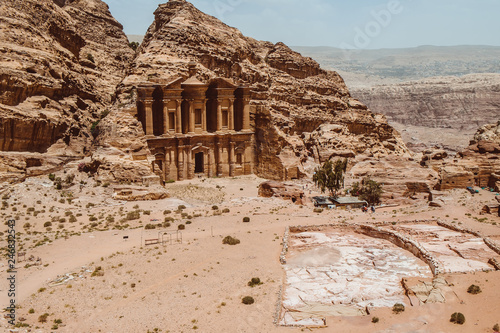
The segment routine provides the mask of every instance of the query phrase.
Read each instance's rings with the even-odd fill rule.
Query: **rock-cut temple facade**
[[[180,78],[165,84],[146,83],[138,87],[137,115],[142,124],[147,140],[148,146],[155,158],[153,165],[154,171],[159,173],[163,182],[178,180],[192,179],[198,176],[209,177],[228,177],[253,174],[253,131],[250,124],[250,91],[249,87],[237,86],[228,80],[219,78],[205,84],[194,77],[195,72],[191,65],[190,76],[187,80]]]

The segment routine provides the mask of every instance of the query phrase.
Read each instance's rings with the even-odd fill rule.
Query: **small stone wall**
[[[457,225],[439,220],[437,223],[441,226],[458,232],[471,234],[477,237],[482,238],[486,245],[492,249],[495,252],[500,255],[500,247],[496,242],[489,238],[481,234],[481,233],[468,228],[464,228]]]
[[[282,264],[286,264],[286,255],[288,252],[288,247],[289,235],[290,231],[289,227],[287,227],[284,234],[282,243],[283,245],[282,251],[280,255],[280,263]]]
[[[277,326],[279,325],[279,323],[281,315],[282,308],[283,292],[283,285],[281,285],[278,294],[278,299],[276,305],[276,310],[273,323]]]

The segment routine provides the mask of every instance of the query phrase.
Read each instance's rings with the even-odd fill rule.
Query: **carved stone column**
[[[222,99],[217,99],[217,132],[221,132],[222,126]]]
[[[229,99],[228,120],[228,130],[230,131],[234,131],[234,103],[235,99],[231,98],[232,99]]]
[[[194,170],[192,160],[192,150],[190,146],[188,146],[184,149],[186,149],[187,167],[187,179],[193,179],[194,177]]]
[[[145,99],[144,102],[145,109],[146,133],[147,136],[153,136],[154,132],[153,131],[153,111],[152,109],[153,99]]]
[[[243,98],[243,118],[242,131],[249,132],[251,131],[250,126],[250,99],[248,98]]]
[[[235,144],[234,142],[230,142],[229,151],[229,176],[232,177],[234,176],[235,164]]]
[[[201,111],[202,115],[202,132],[206,132],[207,130],[207,116],[206,99],[203,99],[202,102],[202,107]]]
[[[168,135],[169,133],[169,119],[168,106],[169,100],[167,99],[163,99],[163,108],[164,126],[164,135]]]
[[[184,179],[184,147],[180,145],[179,145],[177,149],[177,153],[178,163],[177,167],[178,173],[178,180],[180,181]]]
[[[206,170],[208,178],[209,178],[213,177],[212,170],[212,154],[210,150],[209,150],[207,154],[207,157]]]
[[[176,134],[182,134],[182,117],[181,112],[182,100],[178,99],[177,101],[176,99],[176,106],[175,125],[175,130]]]
[[[216,160],[217,168],[217,175],[218,177],[222,177],[223,176],[222,153],[222,148],[220,142],[218,142],[217,145],[217,162]]]
[[[164,181],[166,182],[170,180],[169,178],[170,174],[170,165],[171,161],[170,148],[168,147],[166,147],[164,151],[165,151],[163,164],[164,172]]]
[[[189,134],[194,134],[195,132],[194,105],[194,100],[192,99],[188,101],[189,105],[188,112],[188,130]]]

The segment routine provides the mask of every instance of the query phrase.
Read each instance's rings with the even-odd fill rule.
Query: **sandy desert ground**
[[[13,330],[20,332],[294,332],[320,331],[333,332],[493,332],[492,327],[500,321],[500,271],[443,275],[454,291],[444,304],[432,304],[413,307],[407,304],[405,313],[393,314],[390,308],[376,308],[367,316],[326,318],[328,327],[320,329],[301,327],[281,327],[274,324],[280,287],[287,283],[285,272],[279,260],[284,232],[287,226],[307,225],[397,222],[438,218],[479,231],[500,243],[500,217],[479,214],[484,204],[495,202],[495,194],[482,190],[474,196],[462,190],[451,190],[443,208],[430,208],[425,201],[417,201],[412,205],[382,208],[371,214],[354,211],[327,210],[314,214],[312,202],[301,206],[276,198],[258,198],[258,186],[263,180],[253,176],[222,179],[201,179],[167,184],[171,198],[155,201],[127,202],[112,200],[113,187],[96,183],[77,174],[73,186],[58,191],[46,176],[32,178],[12,187],[2,194],[3,207],[0,213],[4,220],[15,217],[18,236],[18,252],[25,252],[26,260],[17,264],[17,319],[30,326]],[[172,242],[144,246],[145,239],[159,238],[159,232],[172,231]],[[449,323],[453,312],[462,312],[467,320],[463,326]],[[6,278],[0,282],[1,302],[8,304]],[[222,244],[222,239],[229,234],[242,242],[234,246]],[[482,293],[475,295],[468,294],[467,289],[472,283],[481,286]],[[182,243],[176,242],[177,230],[180,223],[186,227],[182,232]],[[258,277],[263,283],[252,288],[247,285],[252,277]],[[256,303],[249,305],[241,304],[243,296],[252,296]],[[1,318],[2,331],[9,332],[7,319]],[[1,262],[2,275],[7,277],[7,260]],[[145,230],[146,224],[164,224],[156,229]],[[27,259],[32,256],[41,259],[40,265]],[[371,323],[374,316],[381,320],[377,323]],[[318,193],[306,190],[308,197]],[[249,217],[251,222],[243,222],[243,217]],[[48,314],[45,322],[39,317]],[[180,204],[187,208],[178,211]]]

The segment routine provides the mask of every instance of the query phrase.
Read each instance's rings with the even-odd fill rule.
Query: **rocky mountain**
[[[99,0],[57,0],[23,1],[5,0],[0,3],[0,147],[3,152],[36,152],[33,164],[38,167],[42,165],[43,153],[61,156],[82,156],[89,153],[93,139],[91,128],[113,102],[116,88],[123,78],[134,53],[128,46],[128,42],[121,25],[112,17],[106,4]],[[30,154],[21,155],[13,159],[19,162],[2,167],[9,172],[23,172],[24,168],[32,166],[22,157]]]
[[[456,188],[463,188],[470,186],[490,187],[496,191],[500,191],[500,122],[483,126],[476,133],[470,143],[468,148],[458,153],[456,157],[448,157],[445,151],[441,151],[429,150],[424,152],[421,164],[436,171],[440,174],[440,180],[435,189],[445,190]]]
[[[497,121],[500,116],[500,74],[473,74],[460,77],[437,77],[408,82],[389,85],[378,85],[370,88],[352,89],[354,95],[368,105],[374,110],[383,111],[390,121],[406,125],[422,126],[432,128],[451,128],[459,130],[474,130],[483,125]]]
[[[291,174],[310,174],[317,164],[335,156],[352,157],[362,154],[375,158],[389,155],[410,156],[408,151],[397,132],[390,126],[382,115],[375,115],[364,105],[351,96],[342,78],[335,72],[323,70],[314,60],[302,56],[282,43],[273,44],[243,36],[241,32],[198,10],[191,3],[181,0],[171,0],[167,3],[160,5],[155,13],[155,21],[149,28],[128,76],[123,81],[118,94],[121,107],[100,125],[103,135],[99,138],[101,145],[121,149],[140,143],[125,130],[121,141],[106,133],[121,132],[112,128],[126,114],[133,116],[136,111],[134,87],[143,82],[167,82],[178,75],[187,75],[189,62],[196,61],[198,70],[197,79],[206,82],[211,78],[222,77],[252,87],[252,121],[255,129],[256,173],[262,177],[274,179],[286,179]],[[135,124],[132,116],[129,124]],[[136,134],[142,135],[139,129]]]
[[[364,104],[353,98],[339,73],[322,69],[316,61],[302,56],[282,43],[275,44],[245,37],[239,31],[200,11],[185,0],[172,0],[159,6],[155,13],[155,19],[136,54],[129,47],[121,26],[110,14],[107,6],[99,0],[53,1],[46,0],[17,2],[9,0],[1,4],[0,31],[0,60],[2,64],[0,78],[0,112],[2,139],[1,167],[5,179],[46,172],[66,162],[68,157],[91,156],[98,180],[115,182],[139,182],[151,175],[151,159],[143,129],[137,117],[137,86],[146,82],[159,84],[180,76],[187,77],[189,62],[197,63],[197,79],[205,82],[218,76],[251,87],[251,123],[254,130],[255,172],[262,177],[281,180],[311,175],[317,165],[331,158],[349,157],[352,167],[360,161],[367,167],[378,161],[386,166],[385,178],[394,174],[401,193],[406,190],[406,174],[413,170],[420,175],[422,168],[415,162],[398,133],[389,125],[383,115],[372,113]],[[437,180],[432,172],[424,170],[423,183],[428,187]],[[373,170],[364,169],[355,176],[373,175]],[[398,172],[404,164],[406,173]]]
[[[465,149],[471,135],[480,126],[497,121],[500,115],[500,47],[484,46],[461,46],[445,47],[423,46],[408,49],[356,50],[345,50],[323,47],[293,47],[297,50],[319,61],[324,68],[338,70],[346,81],[353,96],[367,105],[373,111],[386,115],[390,124],[402,131],[404,140],[413,150],[420,151],[437,145],[453,153]]]

